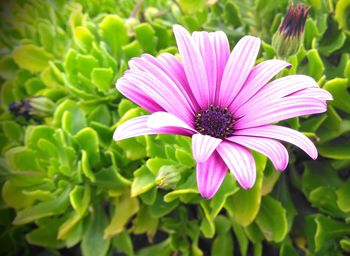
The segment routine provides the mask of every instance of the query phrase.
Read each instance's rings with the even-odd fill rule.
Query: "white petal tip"
[[[118,132],[118,128],[117,128],[114,133],[113,136],[113,140],[118,141],[122,139],[122,137],[119,131]]]

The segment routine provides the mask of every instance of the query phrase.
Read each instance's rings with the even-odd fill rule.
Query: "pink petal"
[[[156,112],[149,116],[149,117],[147,121],[147,125],[148,127],[153,129],[157,129],[165,127],[176,127],[185,129],[192,132],[193,133],[197,133],[197,131],[193,129],[193,127],[189,125],[185,122],[176,116],[172,114],[165,112]]]
[[[190,109],[194,112],[198,108],[196,102],[192,100],[186,89],[186,83],[188,87],[188,84],[186,77],[182,77],[181,71],[184,72],[183,69],[182,64],[178,62],[176,59],[172,61],[171,65],[175,65],[178,64],[178,66],[174,66],[169,70],[166,65],[163,65],[159,58],[156,58],[148,54],[144,54],[139,58],[134,58],[129,61],[129,65],[131,69],[143,71],[152,74],[158,78],[163,84],[167,85],[171,90],[174,96],[179,98],[179,100],[182,100],[182,104],[186,105]],[[162,59],[164,63],[164,56]],[[175,73],[179,71],[179,74]],[[168,59],[170,57],[165,57]],[[177,61],[176,63],[173,62]]]
[[[278,73],[285,68],[292,66],[289,63],[281,60],[268,60],[259,64],[253,68],[248,77],[241,90],[230,107],[231,112],[235,112],[238,107],[247,101],[257,92],[268,82]]]
[[[162,79],[160,80],[152,74],[142,71],[134,70],[127,73],[126,76],[128,80],[135,84],[138,84],[141,89],[163,108],[164,110],[177,116],[188,123],[192,123],[193,116],[193,112],[190,108],[183,96],[180,92],[174,89],[175,85],[173,85],[169,80],[169,83]]]
[[[128,98],[135,103],[150,112],[164,111],[165,110],[161,107],[150,97],[136,84],[134,84],[123,77],[118,80],[116,84],[117,89],[126,97]]]
[[[263,126],[234,131],[233,135],[239,135],[259,137],[263,137],[275,139],[285,141],[289,143],[293,144],[300,148],[308,154],[311,158],[316,159],[318,154],[317,150],[314,144],[306,136],[299,132],[289,128],[280,126],[272,125]]]
[[[210,39],[209,33],[207,32],[194,32],[192,35],[193,38],[197,48],[198,48],[202,58],[205,68],[209,89],[209,103],[213,103],[215,99],[215,94],[217,77],[217,66],[215,53],[215,49]]]
[[[113,139],[117,141],[129,138],[143,135],[158,134],[174,134],[190,136],[193,133],[189,131],[180,127],[165,127],[158,129],[153,129],[148,127],[147,125],[147,121],[150,116],[146,115],[147,116],[142,116],[131,119],[123,123],[119,126],[117,128],[114,133],[113,138]]]
[[[192,92],[188,82],[186,76],[182,63],[174,56],[168,53],[163,53],[157,57],[164,70],[172,79],[177,85],[184,95],[187,94],[190,99],[189,103],[190,103],[192,107],[195,111],[199,110],[199,106]]]
[[[246,148],[234,143],[224,141],[217,147],[217,151],[220,155],[240,185],[245,189],[249,189],[254,185],[256,177],[256,168],[254,159],[251,153]]]
[[[319,87],[315,80],[310,77],[303,75],[293,75],[285,77],[273,81],[266,85],[260,90],[249,100],[243,104],[239,106],[235,113],[236,116],[240,116],[244,115],[249,111],[254,109],[254,111],[259,111],[263,107],[270,104],[272,100],[273,101],[279,100],[279,99],[296,92],[303,89],[308,88]]]
[[[333,96],[327,91],[323,89],[319,88],[308,88],[296,92],[290,95],[295,96],[303,96],[312,97],[317,99],[326,101],[329,100],[333,100]]]
[[[222,140],[217,138],[212,137],[208,135],[204,135],[197,133],[192,136],[192,146],[193,156],[197,163],[198,162],[203,162],[207,161],[207,160],[218,146]]]
[[[254,64],[259,51],[260,43],[260,39],[252,36],[245,36],[237,43],[230,56],[223,74],[222,81],[220,87],[220,91],[219,96],[220,106],[228,107],[233,101],[236,96],[241,89],[249,74]]]
[[[171,98],[175,98],[173,101],[179,104],[178,108],[180,108],[182,114],[182,112],[188,116],[193,116],[194,110],[189,103],[192,102],[191,101],[186,92],[183,93],[172,79],[167,74],[163,69],[161,64],[152,55],[145,54],[140,58],[134,58],[131,60],[129,62],[130,67],[136,67],[141,71],[143,71],[154,78],[154,80],[157,80],[161,86],[167,90],[169,95],[171,95]]]
[[[241,145],[248,148],[252,149],[265,155],[270,159],[276,169],[276,170],[283,171],[287,166],[289,157],[287,149],[279,142],[273,139],[260,137],[242,136],[238,136],[236,135],[225,139],[230,141]]]
[[[262,106],[262,108],[256,111],[255,108],[249,109],[245,116],[241,117],[234,125],[234,129],[244,129],[246,128],[260,126],[280,121],[299,116],[320,113],[327,111],[327,106],[324,102],[314,98],[310,97],[292,96],[288,96],[290,97],[283,98],[277,101],[272,102],[268,105]]]
[[[215,99],[214,104],[218,104],[219,95],[221,80],[222,82],[222,77],[229,57],[230,55],[230,46],[227,37],[225,33],[221,31],[219,31],[215,32],[209,33],[210,39],[214,47],[216,60],[216,69],[217,73],[216,78],[217,78],[216,85]]]
[[[218,190],[224,179],[227,172],[227,167],[225,163],[218,154],[217,152],[214,152],[205,162],[197,163],[196,173],[197,179],[197,183],[198,189],[202,197],[208,200],[213,197]]]
[[[206,71],[204,63],[198,48],[196,48],[193,38],[190,35],[182,26],[178,25],[174,25],[173,29],[178,47],[181,58],[188,81],[194,96],[201,108],[206,109],[209,105],[209,86],[206,74]]]

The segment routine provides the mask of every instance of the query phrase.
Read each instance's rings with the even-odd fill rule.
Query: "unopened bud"
[[[16,116],[21,116],[28,120],[32,118],[37,118],[37,117],[41,118],[46,117],[52,115],[56,107],[56,105],[53,101],[46,97],[40,96],[36,97],[30,97],[30,98],[14,102],[9,105],[8,108],[11,113]]]
[[[155,182],[160,188],[169,189],[175,188],[178,183],[181,179],[181,173],[184,169],[183,167],[179,167],[175,165],[167,165],[161,167],[156,178]]]
[[[140,23],[140,22],[137,18],[133,17],[132,17],[125,19],[125,25],[127,29],[127,32],[129,36],[133,36],[135,35],[134,28],[134,27]]]
[[[297,4],[296,6],[292,5],[290,6],[288,11],[281,24],[278,31],[274,35],[272,41],[272,45],[275,50],[280,57],[287,57],[291,55],[296,54],[300,48],[303,39],[304,29],[305,24],[310,8],[305,6],[302,4]]]
[[[145,19],[148,21],[150,21],[154,19],[160,12],[157,8],[151,7],[147,7],[144,12]]]

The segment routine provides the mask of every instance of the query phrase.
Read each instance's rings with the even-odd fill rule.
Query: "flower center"
[[[233,129],[233,125],[235,121],[232,114],[228,110],[227,108],[221,108],[217,106],[210,105],[208,109],[202,110],[197,111],[195,118],[195,129],[200,133],[204,135],[209,135],[218,138],[223,139],[232,135]]]

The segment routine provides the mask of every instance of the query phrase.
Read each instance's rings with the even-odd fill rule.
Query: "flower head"
[[[307,17],[310,9],[302,4],[298,4],[294,6],[293,3],[289,8],[287,13],[280,25],[279,30],[275,34],[272,41],[273,46],[276,50],[279,56],[288,56],[297,53],[300,47],[303,36],[304,28]]]
[[[117,82],[116,87],[124,95],[147,110],[152,114],[132,119],[120,125],[114,133],[114,140],[120,140],[146,134],[178,134],[192,137],[192,150],[196,163],[197,183],[200,194],[207,199],[214,196],[224,179],[228,169],[244,189],[249,189],[254,185],[256,177],[256,168],[254,159],[249,149],[265,154],[270,159],[277,170],[281,171],[285,169],[288,163],[288,152],[280,141],[292,143],[304,150],[312,159],[317,158],[317,151],[314,145],[306,136],[292,129],[270,124],[294,117],[324,112],[327,108],[326,101],[333,98],[328,92],[320,88],[312,78],[304,75],[292,75],[269,82],[275,75],[290,64],[281,60],[268,60],[254,66],[260,45],[260,39],[252,36],[245,36],[236,45],[231,53],[227,37],[223,32],[194,32],[191,36],[182,26],[174,25],[174,32],[182,61],[170,54],[164,53],[155,58],[147,54],[129,61],[130,68]]]

